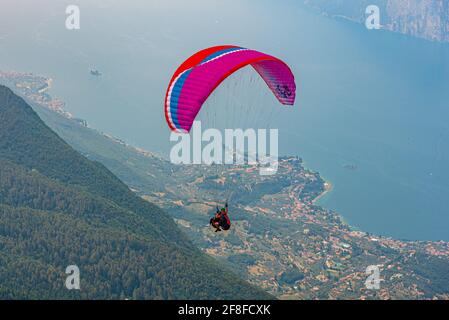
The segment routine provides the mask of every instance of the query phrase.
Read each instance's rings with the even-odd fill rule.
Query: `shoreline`
[[[6,79],[16,78],[21,76],[35,78],[39,78],[45,82],[46,86],[40,90],[35,91],[40,95],[48,95],[52,99],[50,101],[56,102],[60,108],[55,108],[44,104],[40,101],[36,101],[34,102],[70,120],[75,119],[72,115],[63,109],[65,103],[56,98],[52,98],[50,93],[54,81],[52,78],[38,75],[31,73],[16,72],[12,71],[7,72],[0,70],[0,80],[2,76]],[[378,234],[373,234],[369,232],[361,230],[360,228],[351,224],[346,221],[344,214],[330,209],[340,220],[352,230],[370,234],[380,239],[394,239],[398,241],[402,241],[418,243],[438,243],[442,240],[437,241],[431,240],[397,239],[399,238]],[[335,189],[334,186],[330,181],[326,179],[317,171],[309,168],[306,161],[302,158],[301,159],[302,167],[307,170],[317,173],[319,177],[323,180],[324,191],[311,201],[311,203],[324,209],[330,210],[318,202]],[[164,157],[153,152],[133,146],[109,134],[101,132],[94,128],[86,127],[97,132],[101,135],[107,138],[113,142],[124,146],[131,149],[139,154],[148,157],[156,157],[164,160]],[[27,95],[22,93],[21,96],[25,96]],[[448,241],[443,241],[444,243],[448,243]]]
[[[332,191],[334,187],[332,183],[329,181],[325,179],[320,175],[324,182],[323,184],[324,188],[324,191],[314,199],[313,198],[312,202],[314,205],[318,205],[318,202],[322,199]]]

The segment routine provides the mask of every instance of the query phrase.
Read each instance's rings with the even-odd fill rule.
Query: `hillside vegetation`
[[[0,298],[51,299],[81,298],[98,299],[265,299],[271,296],[245,282],[196,249],[168,215],[158,207],[138,197],[123,183],[101,164],[87,159],[74,150],[44,124],[27,103],[4,86],[0,86]],[[81,290],[68,290],[65,286],[65,267],[76,264],[80,268]]]

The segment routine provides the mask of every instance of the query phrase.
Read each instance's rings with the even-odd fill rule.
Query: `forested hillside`
[[[381,23],[384,29],[409,35],[434,41],[449,42],[449,1],[445,0],[304,0],[304,3],[313,7],[326,14],[333,16],[345,17],[351,20],[363,23],[367,17],[365,12],[367,7],[371,5],[377,5],[380,10]]]
[[[75,151],[45,125],[27,104],[6,87],[0,86],[0,298],[56,299],[64,298],[117,299],[224,299],[271,298],[271,296],[241,280],[195,248],[167,214],[156,206],[141,199],[101,164],[89,160]],[[66,266],[75,264],[80,268],[81,290],[69,290],[65,288]]]

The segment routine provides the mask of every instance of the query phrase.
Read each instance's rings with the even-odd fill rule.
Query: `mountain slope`
[[[127,186],[117,178],[100,163],[90,161],[75,151],[44,124],[33,110],[20,98],[4,87],[0,92],[2,105],[0,116],[0,143],[1,157],[30,169],[34,169],[50,178],[82,187],[88,191],[110,199],[117,202],[122,206],[143,215],[156,222],[153,226],[160,229],[160,235],[183,244],[186,238],[177,232],[172,220],[158,208],[134,196]]]
[[[25,298],[29,299],[66,298],[112,299],[132,298],[139,299],[226,299],[271,298],[271,296],[241,280],[229,271],[224,270],[212,259],[204,255],[191,244],[168,215],[156,206],[142,200],[102,165],[87,159],[75,151],[45,125],[27,104],[6,87],[0,87],[0,298]],[[80,268],[81,290],[66,290],[64,268],[75,263]]]
[[[204,224],[205,215],[213,209],[216,199],[223,199],[223,186],[209,178],[217,173],[206,168],[174,166],[154,155],[134,148],[85,126],[75,119],[69,119],[35,102],[33,107],[47,124],[76,149],[90,158],[101,162],[142,196],[158,204],[171,214],[199,247],[224,263],[230,264],[242,277],[265,288],[280,298],[311,299],[357,299],[361,298],[384,299],[448,299],[449,244],[441,242],[402,241],[374,236],[360,232],[353,232],[340,222],[339,216],[317,206],[309,206],[310,202],[324,190],[321,178],[303,168],[297,159],[281,163],[278,174],[270,183],[258,183],[259,175],[232,168],[223,172],[222,177],[229,181],[227,188],[237,190],[232,198],[232,212],[234,227],[225,237],[213,235]],[[364,285],[366,278],[365,271],[366,265],[384,265],[382,291],[367,291]],[[254,216],[254,211],[248,211],[240,205],[251,201],[253,207],[268,214]]]

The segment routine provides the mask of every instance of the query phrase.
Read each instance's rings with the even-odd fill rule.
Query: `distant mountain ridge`
[[[248,284],[199,251],[178,228],[170,216],[158,207],[136,196],[131,190],[100,163],[89,160],[74,150],[44,124],[28,104],[6,87],[0,85],[0,298],[5,299],[219,299],[271,299],[270,295]],[[80,268],[81,290],[66,290],[65,285],[65,267],[75,264]]]
[[[304,0],[304,3],[319,10],[323,13],[333,16],[342,16],[357,22],[364,23],[366,17],[365,10],[370,5],[377,5],[381,10],[381,23],[384,29],[409,35],[434,41],[445,42],[449,42],[449,1],[445,0]]]
[[[47,104],[29,103],[42,119],[74,148],[89,158],[101,162],[125,182],[138,194],[164,208],[190,236],[195,245],[239,273],[242,277],[263,288],[280,298],[309,299],[357,299],[362,298],[385,299],[448,299],[449,244],[442,242],[410,242],[374,236],[360,232],[353,232],[339,222],[339,216],[317,206],[308,208],[307,202],[319,195],[324,189],[323,182],[319,176],[302,168],[299,160],[295,157],[281,164],[275,179],[258,184],[259,176],[244,169],[228,168],[221,174],[229,182],[225,188],[235,190],[231,206],[234,228],[226,235],[217,235],[210,232],[204,222],[205,218],[214,208],[218,199],[224,199],[223,190],[225,186],[215,180],[216,169],[191,166],[176,166],[150,152],[143,152],[97,131],[48,108]],[[388,267],[381,273],[388,281],[383,282],[381,291],[365,292],[364,287],[366,264],[381,264]],[[340,259],[337,252],[329,253],[329,243],[334,243],[338,252],[341,246],[352,246],[351,259]],[[12,77],[9,83],[11,87],[22,88],[21,82],[31,80]],[[28,92],[18,89],[28,101],[35,101],[34,91]],[[332,276],[325,283],[322,272]],[[254,210],[266,213],[254,218]],[[272,207],[270,198],[278,205]],[[283,190],[286,185],[290,193]],[[245,209],[240,205],[249,204]],[[315,269],[314,265],[323,267]],[[289,185],[295,187],[291,191]]]

